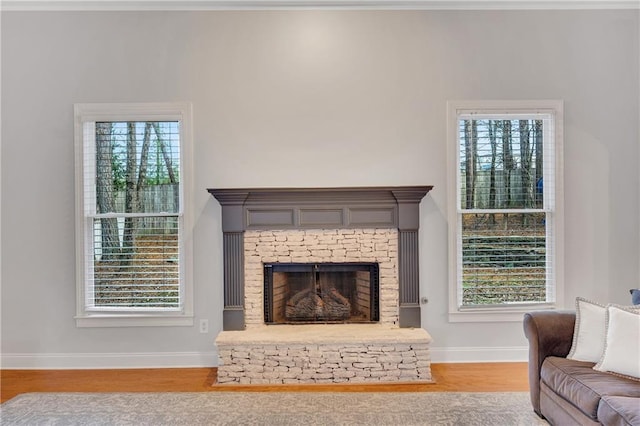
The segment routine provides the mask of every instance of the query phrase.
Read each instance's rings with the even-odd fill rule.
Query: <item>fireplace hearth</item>
[[[359,323],[377,322],[379,318],[379,269],[377,263],[311,263],[307,264],[291,263],[266,263],[264,267],[264,291],[265,301],[264,305],[265,323],[270,324]]]

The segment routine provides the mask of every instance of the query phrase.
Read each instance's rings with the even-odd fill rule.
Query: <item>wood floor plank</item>
[[[322,391],[341,392],[418,392],[441,391],[476,392],[528,391],[527,363],[458,363],[454,364],[432,364],[433,383],[428,384],[402,383],[375,384],[251,385],[216,385],[216,368],[117,369],[97,370],[0,370],[0,400],[3,402],[21,393],[34,392],[205,392],[226,391],[275,392],[279,391],[316,392]]]

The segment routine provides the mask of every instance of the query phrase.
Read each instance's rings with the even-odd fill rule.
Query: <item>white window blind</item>
[[[179,181],[180,151],[179,122],[95,122],[90,125],[95,131],[94,137],[87,139],[84,162],[87,166],[86,190],[87,224],[93,242],[87,245],[86,268],[90,273],[86,304],[88,309],[128,308],[133,309],[155,308],[180,309],[181,295],[179,282],[180,256],[178,243],[180,215]]]
[[[120,108],[90,107],[98,111],[79,117],[82,125],[81,157],[81,183],[82,239],[80,251],[82,279],[78,312],[78,318],[100,316],[153,314],[190,315],[190,287],[187,283],[188,264],[186,259],[184,197],[184,133],[182,116],[178,114],[154,113],[152,104],[134,108],[137,113],[130,111],[118,112]],[[144,118],[127,120],[137,114]]]
[[[557,266],[557,208],[557,171],[555,117],[554,110],[538,111],[534,109],[527,111],[519,108],[512,110],[457,109],[455,113],[455,141],[455,165],[455,218],[452,224],[455,249],[453,254],[455,281],[455,311],[510,308],[515,306],[552,305],[556,302]]]

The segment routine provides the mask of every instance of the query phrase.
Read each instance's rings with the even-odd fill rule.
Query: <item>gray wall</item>
[[[565,297],[570,308],[576,295],[606,302],[629,303],[628,288],[638,286],[639,230],[639,11],[587,11],[257,11],[235,12],[3,12],[1,17],[2,115],[2,349],[5,365],[70,366],[154,364],[153,355],[164,354],[178,363],[215,363],[213,341],[221,327],[222,277],[220,206],[204,189],[210,187],[407,185],[429,184],[436,188],[421,202],[421,294],[431,301],[423,307],[423,326],[434,336],[434,359],[504,359],[509,352],[522,356],[526,344],[520,323],[447,323],[447,208],[445,112],[447,100],[480,99],[563,99],[565,103],[565,146],[566,270]],[[211,320],[210,334],[199,334],[197,327],[76,329],[75,323],[73,103],[83,102],[151,102],[156,101],[191,101],[194,109],[195,316]]]

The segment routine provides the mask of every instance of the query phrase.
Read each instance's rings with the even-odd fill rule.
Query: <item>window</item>
[[[521,313],[526,310],[551,308],[562,305],[560,286],[562,282],[562,103],[557,101],[511,102],[478,102],[449,102],[448,123],[450,242],[450,302],[449,317],[451,321],[480,321],[521,320]]]
[[[191,224],[189,210],[191,157],[190,150],[191,107],[187,104],[77,104],[75,108],[77,257],[77,305],[76,322],[79,327],[146,325],[193,325],[190,240]]]

